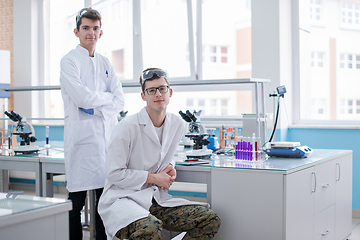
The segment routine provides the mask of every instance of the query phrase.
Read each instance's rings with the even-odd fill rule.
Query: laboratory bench
[[[46,239],[48,240],[69,239],[69,221],[68,212],[72,209],[72,205],[71,201],[62,199],[50,198],[36,197],[12,194],[0,193],[0,233],[1,239],[11,240],[26,239]]]
[[[207,197],[212,209],[220,216],[222,223],[218,233],[214,239],[255,239],[293,240],[330,239],[341,240],[345,239],[351,234],[352,222],[352,150],[328,150],[314,149],[313,154],[306,158],[270,158],[266,161],[252,163],[244,161],[236,161],[233,157],[217,156],[207,165],[177,166],[177,181],[207,183],[208,193]]]
[[[252,163],[244,161],[238,161],[231,157],[223,156],[216,156],[207,164],[186,166],[177,164],[177,182],[207,183],[207,200],[213,210],[218,213],[222,221],[221,227],[214,239],[273,239],[280,240],[329,239],[342,240],[347,238],[351,232],[352,222],[352,150],[336,150],[314,149],[313,154],[306,158],[276,158],[272,157],[265,161]],[[52,180],[53,174],[64,174],[64,167],[63,152],[59,149],[42,149],[37,156],[28,157],[40,165],[40,181],[35,181],[43,196],[52,196]],[[0,169],[5,169],[9,161],[24,161],[27,157],[9,156],[0,156]],[[182,157],[177,156],[175,161],[183,161]]]

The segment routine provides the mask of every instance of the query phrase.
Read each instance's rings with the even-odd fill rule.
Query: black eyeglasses
[[[142,77],[143,81],[149,80],[150,79],[154,77],[155,74],[158,78],[160,78],[162,77],[167,78],[167,73],[164,71],[160,69],[155,69],[153,70],[148,70],[142,73]]]
[[[167,93],[169,89],[169,86],[165,85],[167,86],[154,87],[145,89],[145,90],[148,94],[149,95],[155,95],[157,90],[159,90],[160,93]]]

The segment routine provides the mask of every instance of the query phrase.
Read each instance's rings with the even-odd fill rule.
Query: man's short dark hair
[[[100,24],[100,28],[101,26],[101,15],[98,11],[93,9],[90,7],[88,8],[84,8],[80,10],[76,17],[76,27],[78,31],[80,30],[80,26],[82,21],[82,17],[83,19],[84,17],[92,20],[95,21],[99,20]]]

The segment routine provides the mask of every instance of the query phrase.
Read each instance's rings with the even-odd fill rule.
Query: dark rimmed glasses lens
[[[154,77],[155,75],[159,78],[163,77],[166,78],[167,76],[166,72],[162,70],[157,69],[155,70],[148,70],[144,72],[143,71],[142,77],[143,81],[148,80]]]
[[[169,88],[169,86],[161,86],[159,87],[154,87],[145,89],[145,90],[148,94],[149,95],[155,95],[157,90],[159,90],[160,93],[167,93]]]

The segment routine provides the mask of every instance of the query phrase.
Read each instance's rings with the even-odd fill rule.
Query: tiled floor
[[[348,240],[360,240],[360,219],[358,218],[353,218],[352,221],[352,230],[351,235]]]

